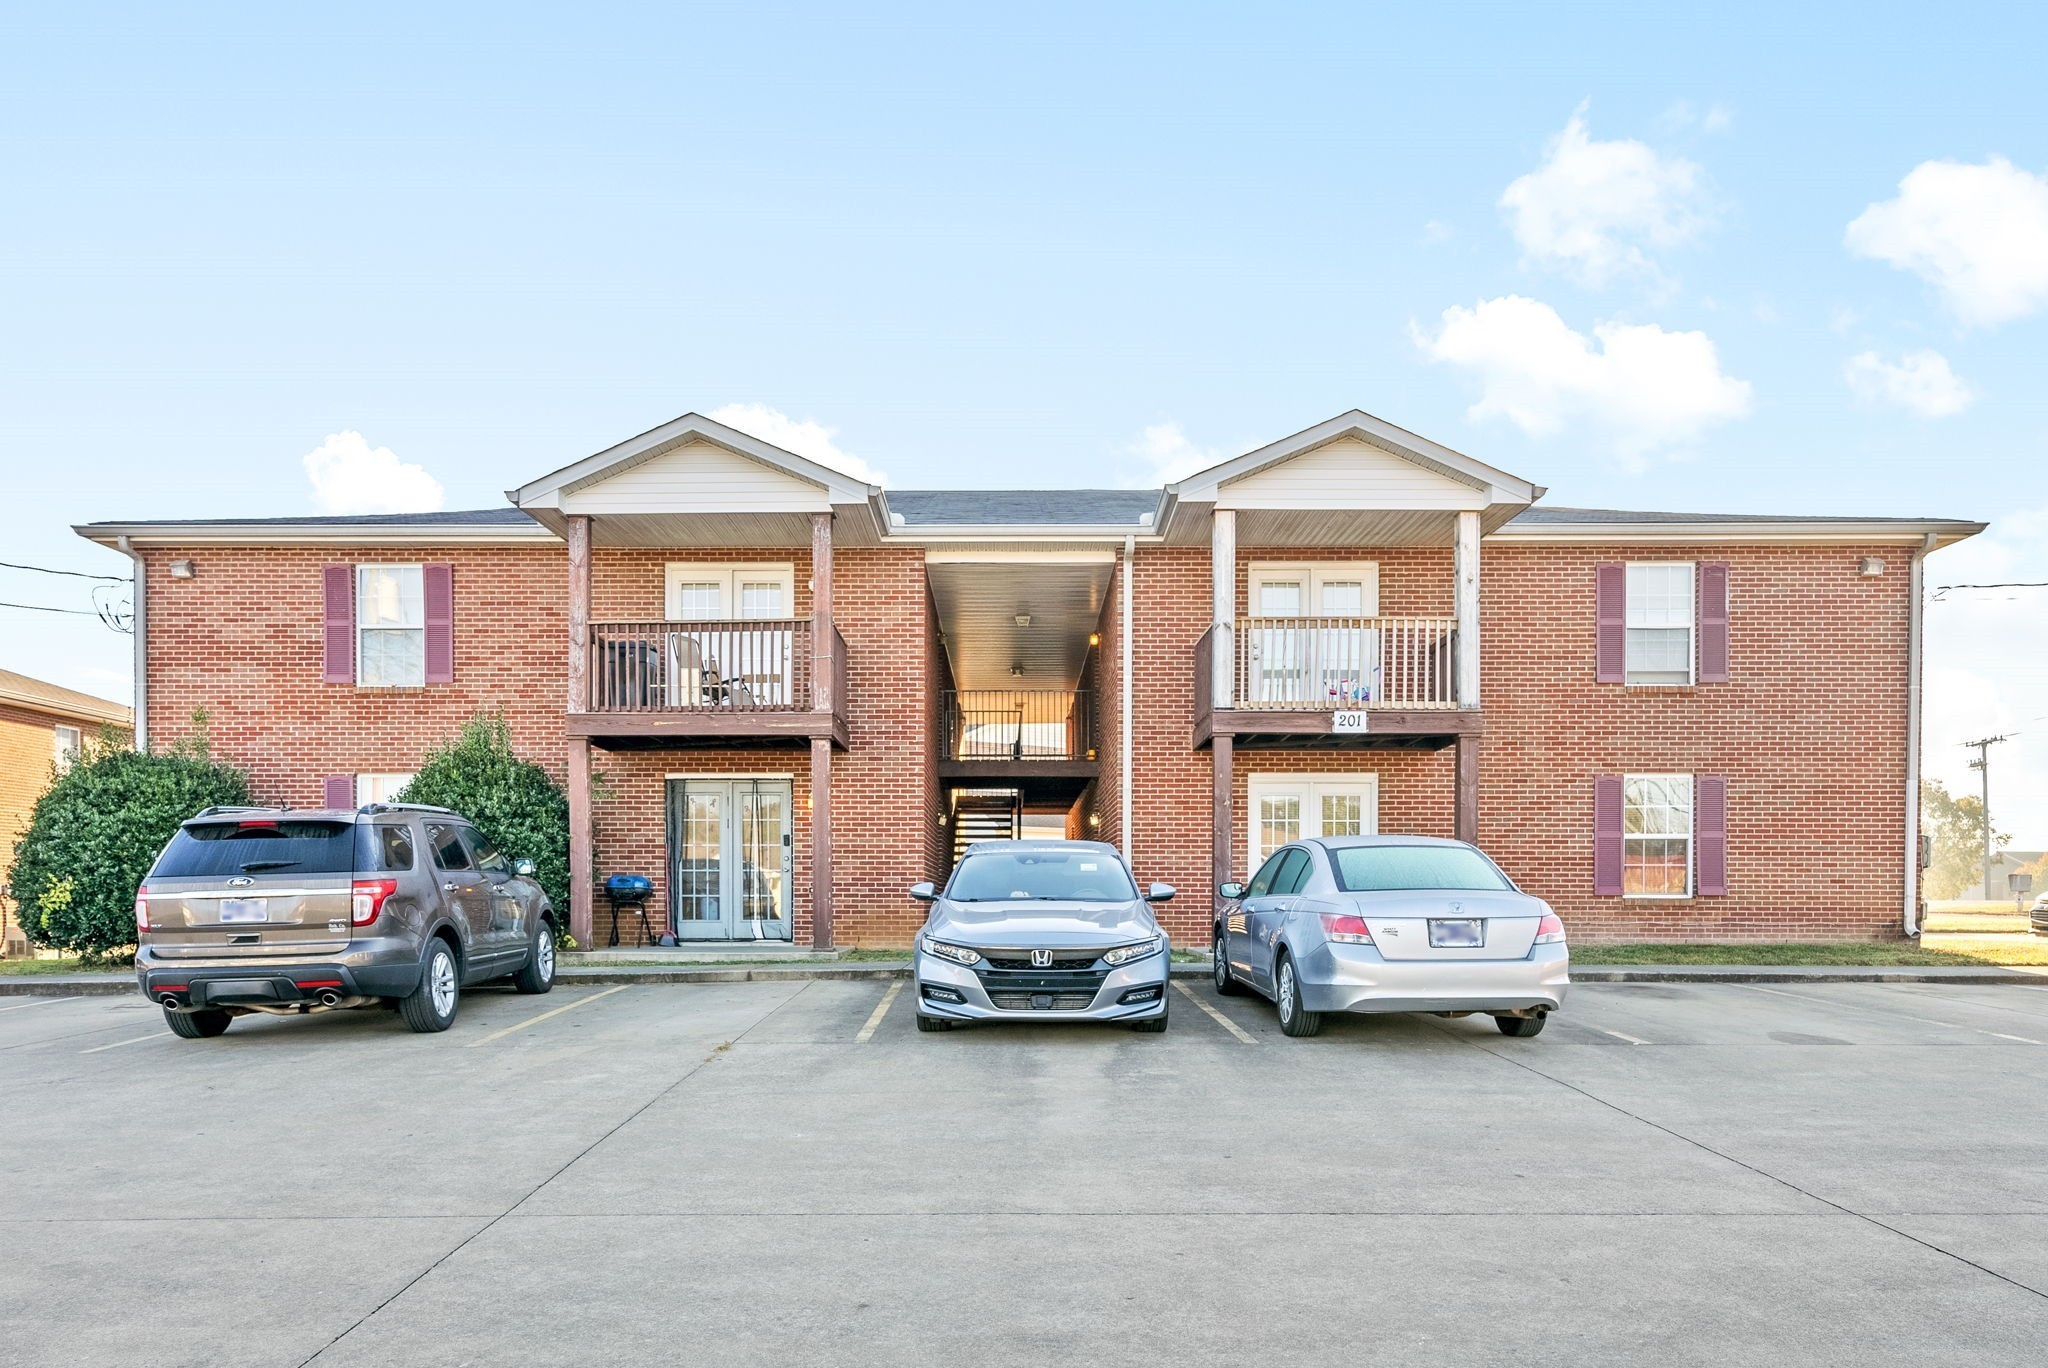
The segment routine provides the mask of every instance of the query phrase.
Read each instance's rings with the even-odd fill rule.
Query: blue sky
[[[0,445],[15,506],[0,560],[117,573],[122,563],[65,530],[85,519],[316,512],[305,457],[326,450],[329,505],[393,494],[463,507],[681,412],[743,405],[775,434],[847,452],[899,486],[1149,483],[1161,468],[1235,453],[1356,405],[1550,486],[1550,502],[1650,508],[1950,515],[1996,519],[1992,539],[1936,558],[1933,579],[2048,578],[2048,401],[2039,377],[2048,348],[2048,102],[2036,70],[2048,23],[2034,7],[1615,6],[1418,12],[1420,6],[1113,7],[580,7],[572,13],[501,4],[458,8],[72,7],[12,18],[0,55]],[[2023,844],[2048,845],[2048,676],[2038,629],[2048,590],[1937,604],[1929,762],[1958,781],[1964,735],[2018,728],[1998,775]],[[0,665],[125,697],[126,643],[90,620],[0,608]],[[83,583],[0,569],[0,600],[85,607]]]

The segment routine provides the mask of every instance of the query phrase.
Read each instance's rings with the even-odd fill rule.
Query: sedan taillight
[[[352,921],[354,926],[365,926],[374,922],[379,915],[386,900],[396,892],[398,882],[394,879],[354,880],[352,899]]]
[[[1350,915],[1319,914],[1327,938],[1335,942],[1353,944],[1373,944],[1369,928],[1362,918]]]
[[[1540,921],[1534,940],[1536,944],[1564,943],[1566,938],[1563,923],[1555,913],[1546,913]]]
[[[146,886],[138,888],[133,907],[135,924],[138,932],[145,932],[150,929]]]

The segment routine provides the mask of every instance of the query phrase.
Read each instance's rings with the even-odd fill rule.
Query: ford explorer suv
[[[256,1012],[288,1016],[370,1006],[393,1007],[415,1032],[440,1032],[453,1024],[462,987],[505,977],[522,993],[545,993],[554,985],[556,916],[526,860],[510,861],[460,815],[438,807],[378,804],[356,809],[210,808],[184,823],[156,861],[135,899],[138,977],[144,994],[161,1004],[171,1031],[188,1039],[219,1037],[236,1017]]]

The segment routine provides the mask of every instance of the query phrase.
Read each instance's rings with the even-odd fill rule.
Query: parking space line
[[[83,1050],[80,1054],[92,1054],[150,1040],[168,1037],[173,1033],[167,1031],[161,1031],[150,1034]]]
[[[1957,1029],[2022,1043],[2039,1045],[2045,1042],[2024,1037],[1997,1032],[1964,1024],[1911,1016],[1865,1005],[1848,999],[1838,1003],[1751,984],[1734,985],[1754,991],[1779,996],[1809,1004],[1830,1007],[1847,1006],[1890,1018],[1949,1029]]]
[[[625,990],[632,985],[619,985],[598,992],[555,1009],[541,1013],[468,1043],[467,1048],[473,1048],[487,1044],[551,1018],[576,1009],[600,999]]]
[[[79,994],[67,997],[55,998],[39,998],[28,1002],[6,1007],[0,1007],[0,1013],[9,1012],[52,1003],[79,1000]]]
[[[903,987],[904,980],[898,979],[891,982],[883,997],[855,1038],[855,1043],[863,1044],[871,1040]]]
[[[1212,1018],[1228,1032],[1244,1044],[1258,1044],[1257,1039],[1242,1029],[1214,1006],[1200,998],[1181,981],[1173,980],[1171,985],[1198,1008]]]
[[[1618,1031],[1605,1028],[1593,1027],[1592,1029],[1634,1045],[1647,1045],[1652,1043]]]

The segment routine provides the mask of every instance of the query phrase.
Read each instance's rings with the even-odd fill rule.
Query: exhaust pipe
[[[166,1009],[178,1009],[182,1004],[177,994],[166,992],[160,998],[161,1003]]]
[[[323,1006],[334,1007],[341,999],[341,995],[333,989],[325,989],[319,993],[318,1000]]]

